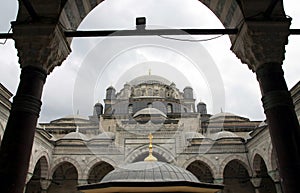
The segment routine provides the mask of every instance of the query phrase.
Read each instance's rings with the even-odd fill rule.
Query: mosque
[[[278,171],[276,154],[272,146],[268,125],[265,121],[252,121],[245,117],[226,112],[222,112],[212,115],[207,112],[206,104],[202,102],[196,103],[192,88],[188,86],[181,90],[176,87],[175,83],[160,76],[154,75],[144,75],[128,81],[118,92],[112,85],[106,89],[106,96],[103,104],[97,102],[91,110],[91,116],[87,117],[80,116],[79,114],[66,116],[47,123],[39,123],[36,128],[28,173],[27,174],[25,193],[60,193],[65,192],[72,193],[83,191],[90,187],[100,187],[102,183],[130,182],[136,185],[141,179],[157,183],[162,182],[174,183],[169,179],[180,179],[189,183],[195,182],[205,184],[209,187],[219,189],[225,193],[255,193],[281,193],[280,176]],[[13,96],[4,86],[0,84],[0,140],[2,138],[11,106],[9,99]],[[300,118],[300,83],[298,82],[290,91],[293,99],[298,119]],[[151,155],[157,159],[156,163],[151,162],[144,164],[144,160],[149,154],[149,141],[148,137],[151,132]],[[143,167],[149,168],[149,164],[155,164],[159,168],[158,173],[146,171]]]

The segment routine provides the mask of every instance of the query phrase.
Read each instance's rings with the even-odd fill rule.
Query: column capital
[[[51,180],[49,179],[42,179],[41,178],[40,183],[42,190],[47,190],[51,183]]]
[[[13,38],[15,41],[15,46],[18,51],[19,62],[22,68],[29,66],[33,66],[41,69],[45,71],[49,74],[53,70],[55,66],[59,66],[64,61],[71,51],[71,50],[65,36],[62,28],[59,24],[55,23],[44,23],[40,22],[36,23],[30,23],[12,22],[13,34]]]
[[[281,182],[281,178],[278,170],[272,170],[274,171],[269,171],[268,174],[274,182]]]
[[[262,179],[263,178],[257,177],[253,177],[249,180],[251,180],[251,182],[255,188],[256,188],[260,187]]]
[[[231,49],[241,61],[243,63],[247,64],[250,69],[254,71],[262,65],[266,63],[277,63],[282,64],[284,58],[285,50],[285,46],[288,42],[288,37],[290,33],[289,29],[291,22],[291,18],[285,18],[278,21],[245,21],[241,26],[235,40],[232,44]]]

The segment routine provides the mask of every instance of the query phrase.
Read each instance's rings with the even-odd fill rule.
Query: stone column
[[[19,84],[16,95],[14,96],[10,114],[4,135],[0,151],[0,182],[1,192],[10,193],[22,193],[25,185],[25,181],[28,169],[35,130],[40,111],[41,103],[41,98],[44,84],[47,76],[55,66],[60,65],[70,52],[70,50],[63,33],[57,24],[34,23],[26,24],[17,22],[13,24],[13,37],[15,41],[15,45],[18,51],[19,61],[22,69]]]
[[[51,180],[46,179],[42,179],[41,181],[40,179],[41,188],[41,190],[42,188],[41,193],[47,193],[47,189],[48,189],[51,183]]]
[[[259,193],[259,189],[261,184],[262,178],[256,177],[252,177],[251,180],[251,182],[255,189],[255,193]]]
[[[246,21],[241,28],[232,47],[233,52],[240,58],[242,62],[248,64],[249,68],[256,72],[262,95],[262,101],[266,117],[273,146],[278,156],[278,164],[284,193],[291,193],[299,191],[298,184],[300,180],[300,130],[299,125],[293,105],[291,96],[289,92],[283,75],[282,64],[289,33],[290,19],[285,18],[275,21]]]
[[[273,170],[275,171],[269,171],[268,174],[274,182],[276,190],[277,193],[282,193],[282,189],[280,181],[280,176],[278,170]]]

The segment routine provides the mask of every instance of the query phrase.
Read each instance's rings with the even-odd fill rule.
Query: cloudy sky
[[[43,103],[40,122],[45,122],[71,114],[79,113],[85,116],[92,114],[92,107],[95,102],[103,102],[104,92],[107,87],[112,85],[119,89],[127,82],[138,76],[149,74],[149,68],[152,74],[163,76],[175,83],[181,90],[186,86],[193,86],[196,99],[208,104],[208,112],[212,114],[220,112],[220,108],[225,111],[248,117],[253,120],[263,120],[264,118],[259,87],[254,74],[250,71],[246,65],[241,63],[230,50],[230,41],[226,35],[213,40],[196,42],[172,40],[157,36],[144,38],[138,37],[124,38],[74,38],[71,46],[72,52],[62,66],[55,69],[48,78],[46,82],[42,99]],[[80,29],[135,29],[135,17],[147,16],[147,28],[223,28],[220,22],[206,7],[196,0],[160,0],[159,4],[154,0],[106,0],[93,10],[80,25]],[[4,45],[0,45],[0,82],[14,94],[18,85],[20,72],[17,55],[13,40],[8,40]],[[286,55],[283,67],[285,72],[285,76],[289,89],[299,81],[300,66],[298,57],[300,46],[300,36],[289,36],[289,43],[286,47]],[[0,33],[6,33],[10,27],[10,22],[15,20],[17,8],[17,1],[2,0],[0,8]],[[285,6],[286,14],[293,18],[292,28],[300,28],[300,11],[295,0],[285,0]],[[193,40],[191,41],[206,39],[215,36],[182,36],[176,38]]]

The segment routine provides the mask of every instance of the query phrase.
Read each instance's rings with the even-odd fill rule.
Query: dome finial
[[[146,161],[157,161],[157,158],[152,155],[153,150],[152,146],[152,142],[153,136],[150,132],[148,136],[149,140],[149,155],[143,160]]]
[[[149,68],[148,73],[150,77],[151,75],[151,68]]]

